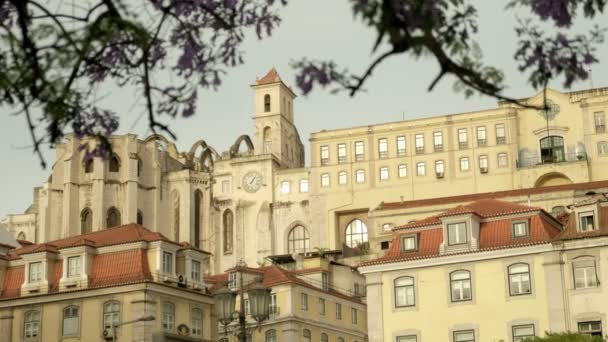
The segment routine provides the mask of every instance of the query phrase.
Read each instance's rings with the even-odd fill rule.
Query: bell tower
[[[278,160],[281,166],[288,167],[304,167],[304,148],[294,123],[293,104],[296,95],[281,79],[276,69],[272,68],[265,76],[259,79],[251,86],[254,92],[255,106],[254,116],[255,136],[255,153],[259,155],[271,154]]]

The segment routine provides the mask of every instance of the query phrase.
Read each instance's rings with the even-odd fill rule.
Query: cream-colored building
[[[56,161],[48,181],[34,191],[34,203],[22,214],[10,215],[1,222],[16,238],[37,242],[49,241],[126,223],[137,222],[176,241],[186,241],[213,254],[208,270],[212,274],[228,269],[242,259],[252,265],[268,256],[311,251],[316,247],[343,251],[343,262],[357,264],[361,254],[382,252],[381,244],[387,240],[386,227],[407,222],[378,219],[376,210],[384,202],[405,202],[483,192],[505,191],[608,180],[608,133],[605,128],[608,109],[608,88],[563,93],[548,89],[549,111],[540,111],[503,103],[492,109],[365,126],[320,131],[310,136],[310,166],[305,167],[304,148],[296,127],[295,95],[274,69],[253,84],[252,136],[242,135],[228,151],[220,153],[204,140],[198,140],[189,151],[178,151],[175,145],[158,134],[141,140],[134,135],[111,136],[114,155],[107,159],[97,158],[87,159],[80,147],[84,142],[71,137],[56,147]],[[534,203],[546,210],[574,202],[574,198],[565,196]],[[523,100],[529,104],[542,106],[542,93]],[[424,217],[427,213],[422,209],[411,215]]]
[[[227,282],[230,289],[238,290],[240,286],[241,272],[245,286],[259,278],[265,287],[271,289],[271,297],[270,318],[257,327],[256,323],[251,317],[247,316],[252,341],[261,342],[276,342],[280,341],[307,342],[317,341],[326,342],[367,342],[366,306],[364,302],[364,278],[351,267],[334,261],[332,255],[321,256],[315,254],[306,256],[299,255],[295,259],[287,255],[272,257],[273,265],[259,268],[233,268],[224,273],[212,276],[206,279],[209,283],[214,283],[216,288]],[[234,329],[234,323],[225,327],[219,324],[219,336],[221,342],[236,341],[235,337],[228,332]],[[245,312],[248,313],[248,300],[245,294]],[[236,309],[239,310],[240,304],[237,299]]]
[[[3,342],[34,341],[52,342],[59,341],[217,341],[217,323],[213,311],[213,300],[207,290],[203,277],[203,266],[209,254],[186,244],[176,244],[158,233],[133,224],[39,244],[25,244],[19,248],[0,246],[0,338]]]
[[[540,208],[491,199],[480,199],[395,228],[392,243],[388,252],[380,258],[363,263],[358,269],[366,277],[369,342],[468,341],[519,341],[526,337],[541,336],[546,332],[576,331],[593,335],[608,336],[608,260],[608,198],[603,195],[592,195],[556,218]]]

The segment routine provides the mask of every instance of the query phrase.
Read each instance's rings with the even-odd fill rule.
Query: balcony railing
[[[487,144],[487,139],[477,139],[477,145],[481,147],[482,146],[486,146]]]
[[[416,146],[416,154],[424,154],[424,147],[422,147],[418,146],[417,148]]]
[[[587,155],[583,152],[578,152],[576,153],[567,153],[562,156],[532,156],[523,158],[519,158],[516,162],[517,168],[531,167],[544,164],[550,164],[567,162],[571,162],[582,161],[587,160]]]
[[[388,151],[379,151],[379,157],[380,159],[384,159],[388,157]]]
[[[466,141],[460,141],[459,144],[459,149],[467,149],[468,147],[468,142]]]
[[[443,144],[435,144],[434,147],[434,151],[437,152],[442,152],[443,150]]]
[[[596,133],[604,133],[606,130],[606,126],[603,124],[599,124],[595,126]]]
[[[497,136],[496,139],[496,144],[505,144],[506,142],[506,137],[502,136]]]

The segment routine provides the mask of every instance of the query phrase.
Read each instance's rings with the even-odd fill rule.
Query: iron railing
[[[577,152],[575,153],[566,153],[562,155],[554,156],[532,156],[520,158],[516,161],[517,168],[531,167],[544,164],[551,164],[556,163],[571,162],[582,161],[587,160],[587,155],[583,152]]]

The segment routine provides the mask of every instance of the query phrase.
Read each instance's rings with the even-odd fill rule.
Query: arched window
[[[395,307],[406,307],[415,305],[415,300],[414,277],[404,276],[394,280],[394,289],[395,303]]]
[[[202,310],[198,308],[194,308],[192,311],[192,335],[195,336],[202,336],[203,322],[203,315]]]
[[[271,101],[270,96],[271,95],[268,94],[264,95],[264,112],[270,112],[271,108]]]
[[[271,153],[272,149],[272,141],[271,128],[267,126],[263,128],[263,139],[264,153]]]
[[[509,288],[509,292],[511,296],[530,294],[531,292],[531,285],[529,265],[525,263],[519,263],[508,266]]]
[[[27,235],[23,232],[19,232],[17,236],[17,240],[27,241],[26,236]]]
[[[120,212],[117,208],[113,207],[112,207],[108,209],[107,214],[106,223],[106,227],[109,228],[115,227],[121,225],[121,216]]]
[[[329,340],[328,335],[325,333],[321,333],[320,340],[322,342],[328,342]]]
[[[541,139],[540,140],[541,158],[541,162],[544,163],[560,162],[565,160],[564,147],[564,142],[563,137],[557,136],[549,136]]]
[[[337,342],[345,342],[345,341],[343,337],[338,337],[337,340]]]
[[[306,228],[300,225],[297,225],[291,229],[288,235],[288,253],[300,253],[308,251],[310,247],[309,248],[310,241],[309,234]]]
[[[194,206],[194,243],[195,247],[199,248],[200,246],[201,233],[203,217],[203,207],[202,209],[203,201],[203,195],[200,190],[196,190],[194,196],[195,203]]]
[[[84,208],[81,212],[81,234],[84,234],[92,232],[92,211],[88,208]]]
[[[116,155],[112,155],[110,158],[109,163],[109,172],[119,172],[120,168],[120,163],[118,158]]]
[[[164,302],[162,308],[162,326],[165,331],[173,331],[175,326],[175,307],[173,303],[168,302]]]
[[[277,335],[276,330],[272,329],[265,331],[265,342],[277,342]]]
[[[572,262],[574,281],[574,286],[576,289],[585,288],[591,288],[599,286],[599,278],[597,273],[596,262],[595,258],[591,256],[582,256],[574,258]]]
[[[83,160],[84,168],[84,172],[87,174],[92,173],[94,170],[94,158],[92,157],[85,157],[84,162]]]
[[[143,215],[142,211],[138,209],[137,212],[137,224],[142,225],[143,225]]]
[[[179,242],[180,238],[180,198],[179,194],[176,189],[172,193],[173,215],[173,240],[177,242]]]
[[[32,310],[26,312],[24,316],[24,337],[31,338],[40,336],[40,312],[36,310]]]
[[[468,301],[472,299],[471,282],[471,276],[469,271],[464,270],[454,271],[455,272],[450,273],[451,301],[453,302],[464,301]]]
[[[346,245],[351,248],[357,247],[359,245],[368,241],[368,232],[367,227],[364,222],[358,219],[355,219],[348,224],[346,228]]]
[[[143,169],[143,163],[141,159],[139,158],[137,158],[137,176],[140,177],[142,173]]]
[[[79,331],[79,307],[74,305],[64,308],[63,313],[63,336],[70,336],[77,335]]]
[[[107,330],[111,330],[113,326],[118,326],[120,323],[120,303],[117,301],[110,301],[103,304],[103,328]]]
[[[233,249],[233,235],[234,217],[232,211],[229,209],[225,209],[223,216],[223,247],[224,253],[231,253]]]
[[[304,329],[303,332],[303,341],[306,342],[311,342],[311,334],[310,330],[306,329]]]

